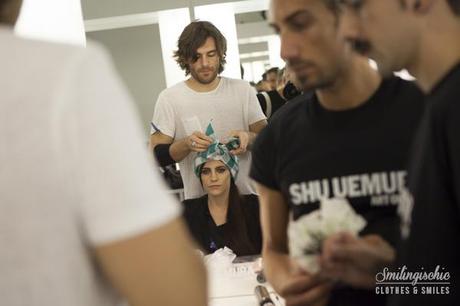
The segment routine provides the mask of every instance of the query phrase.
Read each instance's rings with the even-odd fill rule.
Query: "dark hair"
[[[271,68],[265,72],[267,73],[265,74],[275,73],[277,74],[279,70],[279,68],[277,67],[273,67]]]
[[[234,251],[238,256],[253,255],[257,253],[256,249],[250,241],[248,234],[248,227],[246,223],[247,219],[243,209],[244,201],[240,194],[234,181],[231,177],[229,196],[229,203],[227,211],[227,225],[225,228],[224,235],[229,238],[230,244],[228,247]]]
[[[460,0],[447,0],[448,3],[450,7],[454,13],[455,15],[460,16]]]
[[[0,24],[7,24],[14,25],[18,16],[22,4],[22,0],[0,0]]]
[[[277,74],[277,78],[279,82],[284,76],[286,68],[284,67],[280,69],[279,69]]]
[[[460,16],[460,0],[447,0],[447,2],[449,6],[455,15]],[[406,4],[405,0],[399,0],[399,2],[402,8],[406,8],[407,6],[407,2]]]
[[[232,176],[231,175],[229,194],[229,201],[227,211],[227,218],[226,225],[224,228],[224,235],[229,241],[228,247],[236,254],[239,256],[252,255],[257,254],[256,248],[251,242],[248,236],[248,227],[246,223],[247,218],[243,207],[245,203],[243,198],[240,194]],[[200,182],[203,187],[201,172],[205,164],[202,164],[200,170]]]
[[[264,81],[268,80],[267,79],[268,74],[273,73],[274,73],[278,74],[279,68],[277,67],[273,67],[265,71],[262,75],[262,80]]]
[[[323,0],[326,6],[336,15],[338,15],[340,11],[340,8],[339,1],[335,0]]]
[[[227,45],[225,37],[222,34],[212,23],[205,21],[194,21],[185,27],[178,40],[178,50],[174,51],[174,56],[181,69],[185,71],[185,75],[190,74],[189,61],[195,62],[197,58],[197,49],[203,45],[209,37],[213,38],[215,42],[217,51],[219,58],[219,64],[218,73],[221,73],[224,69],[226,61],[226,57]]]

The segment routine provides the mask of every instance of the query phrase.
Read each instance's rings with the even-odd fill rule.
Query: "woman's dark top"
[[[190,199],[186,200],[182,203],[184,207],[184,216],[190,231],[202,249],[207,255],[217,250],[226,246],[231,248],[231,243],[230,238],[225,236],[225,229],[228,225],[227,223],[217,226],[212,217],[208,208],[208,198],[206,194],[205,196],[195,199]],[[244,256],[257,254],[261,253],[262,240],[259,215],[259,208],[258,197],[255,195],[242,195],[243,202],[242,205],[247,231],[247,237],[255,252],[247,253],[244,252],[239,254],[233,250],[237,256]]]

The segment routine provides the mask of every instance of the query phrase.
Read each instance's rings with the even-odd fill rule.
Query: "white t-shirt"
[[[157,176],[142,138],[142,134],[131,101],[104,52],[99,48],[90,44],[87,49],[25,40],[14,37],[10,29],[0,27],[0,274],[0,304],[11,306],[57,305],[64,306],[89,306],[116,305],[120,299],[96,267],[91,250],[96,246],[135,236],[165,224],[180,214],[178,204],[164,192],[165,187]]]
[[[221,77],[219,84],[212,92],[197,92],[188,87],[185,82],[181,82],[161,92],[156,103],[152,123],[160,132],[177,140],[183,139],[197,129],[186,128],[189,126],[194,127],[194,122],[199,122],[203,133],[211,120],[216,136],[222,141],[226,140],[230,131],[235,130],[242,130],[249,131],[249,125],[267,118],[263,113],[254,91],[246,81]],[[193,152],[179,163],[181,174],[184,184],[185,199],[196,198],[204,194],[199,180],[194,173],[194,159],[197,154]],[[236,183],[241,193],[246,194],[254,193],[254,189],[249,179],[249,173],[251,154],[248,152],[240,156],[239,172]],[[156,129],[152,128],[151,133],[155,133]]]

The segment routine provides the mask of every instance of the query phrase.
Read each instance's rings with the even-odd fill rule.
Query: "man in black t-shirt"
[[[263,249],[264,267],[268,279],[275,289],[285,298],[288,305],[382,305],[386,302],[383,296],[377,296],[374,291],[356,289],[324,280],[298,268],[297,264],[289,257],[286,230],[290,213],[295,220],[318,209],[321,198],[345,197],[355,210],[366,219],[367,225],[363,232],[364,240],[384,246],[395,245],[399,236],[399,222],[396,211],[399,194],[405,183],[406,174],[405,165],[411,141],[423,108],[422,95],[413,84],[394,77],[382,81],[378,73],[369,66],[368,59],[355,53],[341,37],[338,27],[339,12],[333,2],[308,0],[274,0],[271,7],[272,25],[281,37],[281,54],[295,74],[305,91],[317,90],[312,98],[301,96],[291,101],[276,113],[267,127],[261,132],[253,148],[253,162],[250,176],[256,181],[260,199],[264,245]],[[389,262],[393,259],[391,246],[389,252],[381,255]]]
[[[449,278],[442,281],[428,277],[425,281],[430,285],[411,286],[409,295],[395,295],[392,305],[458,305],[460,297],[460,245],[458,241],[460,234],[460,39],[460,0],[442,0],[434,1],[422,0],[392,1],[370,0],[366,1],[342,0],[344,15],[342,19],[341,29],[346,37],[376,60],[382,72],[387,73],[406,68],[416,77],[419,85],[427,94],[427,108],[421,120],[413,149],[409,170],[408,185],[409,189],[401,204],[402,234],[403,238],[396,265],[398,269],[406,266],[409,272],[421,272],[419,271],[449,273]],[[413,294],[416,287],[418,294]]]

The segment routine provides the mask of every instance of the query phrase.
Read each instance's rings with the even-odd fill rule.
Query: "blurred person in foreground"
[[[1,304],[10,306],[77,305],[93,306],[118,305],[124,300],[133,306],[152,305],[206,305],[206,278],[202,262],[195,256],[191,240],[181,219],[178,204],[166,194],[159,178],[151,172],[151,162],[144,147],[142,136],[132,102],[104,51],[90,43],[86,49],[17,38],[12,31],[19,12],[20,1],[0,0],[0,9],[1,122],[0,135],[0,292]]]

